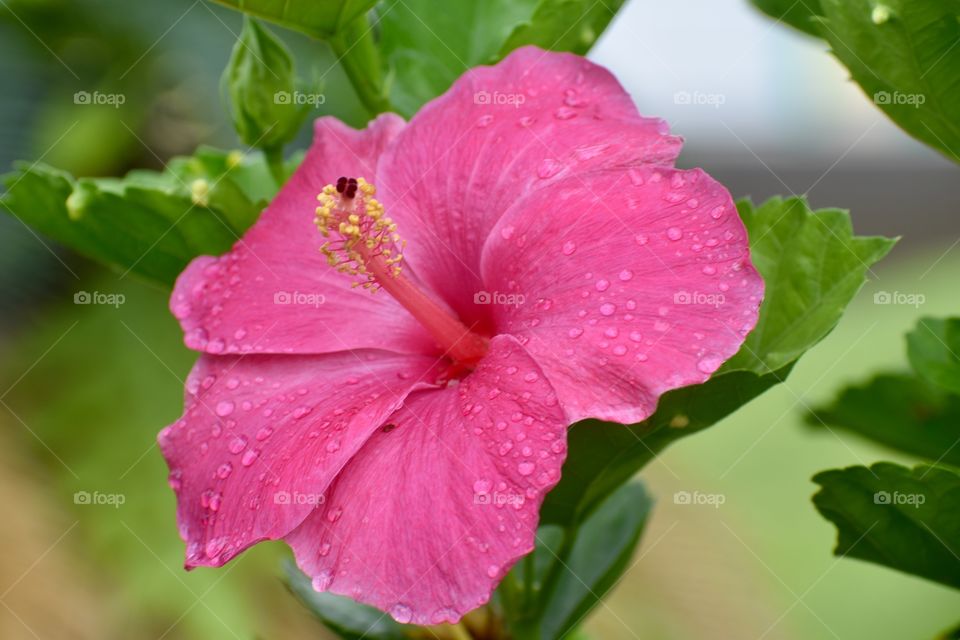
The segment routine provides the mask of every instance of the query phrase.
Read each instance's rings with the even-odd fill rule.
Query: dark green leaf
[[[860,466],[822,472],[812,479],[822,487],[812,499],[820,513],[837,527],[838,537],[835,553],[873,562],[955,587],[960,588],[960,477],[952,467],[919,466],[912,470],[890,463],[878,463],[869,468]]]
[[[825,19],[820,32],[829,41],[834,53],[848,69],[870,99],[908,133],[942,152],[955,161],[960,162],[960,47],[955,46],[960,39],[960,1],[951,0],[820,0]]]
[[[242,33],[234,47],[224,78],[229,93],[234,126],[240,138],[245,144],[264,149],[279,149],[294,138],[312,106],[309,101],[318,95],[300,91],[295,80],[293,59],[285,46],[254,19],[245,18]]]
[[[244,12],[248,14],[318,38],[329,38],[338,32],[342,27],[366,13],[375,5],[377,0],[213,0],[219,3]]]
[[[819,0],[751,0],[754,5],[762,11],[778,21],[782,21],[810,35],[820,37],[820,32],[814,21],[815,16],[822,15]]]
[[[758,324],[736,356],[726,363],[724,370],[747,370],[762,374],[779,369],[796,359],[826,336],[838,322],[846,307],[864,283],[870,266],[886,255],[896,241],[887,238],[854,236],[848,211],[836,209],[824,209],[813,212],[802,198],[773,198],[756,208],[746,199],[737,204],[750,236],[752,261],[765,279],[765,295]]]
[[[174,159],[163,173],[136,170],[123,179],[75,179],[68,174],[39,163],[32,165],[17,163],[16,171],[3,177],[8,189],[0,201],[2,208],[47,236],[91,258],[169,286],[190,260],[199,255],[225,253],[257,218],[275,187],[267,187],[263,180],[269,174],[260,155],[245,156],[237,152],[229,154],[202,148],[195,157]]]
[[[313,589],[310,578],[301,572],[292,561],[285,564],[285,571],[289,588],[306,607],[320,620],[342,638],[349,640],[404,640],[403,628],[388,615],[372,607],[358,603],[351,599],[326,592],[318,592]]]
[[[407,0],[397,3],[385,0],[378,7],[379,44],[393,76],[390,99],[395,108],[406,116],[412,115],[427,101],[439,95],[470,67],[493,63],[514,48],[526,44],[536,44],[546,49],[586,52],[622,5],[624,0],[597,2],[579,0],[447,0],[440,11],[433,0]]]
[[[960,396],[952,395],[914,375],[906,374],[880,374],[865,385],[845,388],[830,407],[816,409],[808,419],[809,424],[816,426],[826,425],[846,429],[884,445],[914,455],[960,467]]]
[[[628,567],[641,536],[652,506],[652,500],[640,482],[632,482],[622,486],[608,497],[576,531],[568,551],[560,560],[555,558],[556,580],[546,597],[541,616],[541,637],[545,640],[564,637],[569,630],[579,625],[587,614],[614,585]]]
[[[956,394],[960,394],[960,318],[935,319],[927,318],[920,321],[916,329],[907,334],[908,354],[910,362],[915,371],[928,380]],[[960,430],[960,421],[958,421],[958,430]]]

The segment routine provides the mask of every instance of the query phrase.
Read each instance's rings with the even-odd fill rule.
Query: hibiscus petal
[[[170,469],[170,482],[178,496],[178,522],[182,538],[187,542],[187,566],[219,566],[257,541],[282,537],[298,525],[318,504],[332,479],[390,413],[396,409],[411,389],[425,386],[435,359],[375,351],[360,351],[321,356],[296,355],[202,356],[188,378],[184,415],[157,437]]]
[[[479,268],[480,248],[493,225],[512,203],[534,189],[543,188],[564,177],[600,168],[658,164],[671,165],[680,151],[681,139],[668,135],[665,121],[640,117],[630,97],[608,71],[580,57],[523,46],[495,66],[473,68],[458,79],[447,93],[423,107],[385,152],[378,167],[380,195],[389,215],[398,222],[399,232],[408,242],[404,255],[425,282],[438,292],[469,325],[487,316],[473,304],[473,294],[482,288]]]
[[[399,622],[425,624],[456,621],[465,613],[487,602],[493,589],[517,559],[533,549],[539,507],[546,492],[556,484],[565,455],[565,421],[554,394],[539,368],[511,337],[494,337],[488,356],[456,387],[412,393],[386,427],[372,437],[336,480],[328,494],[329,500],[286,538],[295,551],[298,564],[313,579],[315,588],[349,596],[387,611]]]
[[[552,188],[530,194],[501,219],[484,249],[483,274],[489,290],[524,295],[523,304],[492,304],[498,330],[517,336],[550,379],[571,422],[591,416],[626,423],[641,421],[654,411],[658,397],[668,390],[705,381],[728,358],[736,352],[756,322],[764,282],[750,262],[746,231],[727,190],[702,171],[646,168],[626,171],[604,171],[556,183]]]
[[[371,122],[366,130],[355,131],[333,118],[320,118],[315,125],[315,139],[302,164],[256,223],[229,253],[217,258],[205,256],[195,259],[179,277],[169,305],[184,329],[187,347],[209,353],[327,353],[358,348],[389,346],[394,351],[423,354],[434,350],[434,343],[411,315],[388,295],[371,295],[369,291],[351,288],[351,279],[333,270],[319,251],[323,239],[314,224],[316,196],[325,184],[335,182],[340,175],[368,176],[373,181],[377,157],[405,125],[398,116],[386,114]]]

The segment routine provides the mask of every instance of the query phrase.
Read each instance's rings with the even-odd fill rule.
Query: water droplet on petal
[[[609,280],[603,279],[599,279],[595,284],[596,289],[601,292],[605,291],[609,288],[610,284]]]
[[[625,282],[631,280],[634,276],[634,274],[631,270],[625,269],[618,274],[618,277],[620,280]]]
[[[259,450],[251,449],[246,451],[242,457],[241,462],[243,466],[248,467],[252,465],[255,462],[259,455]]]
[[[600,306],[600,311],[601,315],[606,316],[612,316],[615,312],[616,308],[614,304],[610,303],[605,303]]]
[[[326,591],[332,581],[332,574],[328,571],[323,571],[314,577],[311,582],[313,589],[318,592]]]
[[[567,256],[572,255],[576,250],[576,245],[573,241],[568,241],[564,243],[562,249],[562,253]]]
[[[245,437],[241,436],[237,436],[231,440],[231,441],[228,445],[228,449],[231,453],[236,454],[241,452],[246,447],[247,441]]]
[[[233,468],[231,463],[225,462],[218,467],[217,472],[217,476],[222,479],[226,479],[231,473]]]
[[[573,327],[568,332],[568,336],[573,339],[579,338],[583,334],[584,330],[578,327]]]
[[[515,231],[515,227],[511,226],[506,226],[501,229],[500,234],[503,239],[508,240],[512,237]]]
[[[412,610],[407,606],[399,603],[390,608],[389,614],[398,622],[402,624],[408,624],[412,619]]]
[[[681,239],[683,235],[682,230],[676,227],[670,227],[667,231],[667,237],[672,241],[677,241]]]
[[[216,405],[215,412],[219,417],[225,417],[231,414],[234,410],[235,406],[233,402],[228,400],[225,400],[220,402]]]
[[[518,473],[523,476],[528,476],[532,474],[536,466],[533,463],[524,461],[520,463],[517,468]]]
[[[704,373],[708,374],[712,373],[718,369],[722,363],[721,359],[715,356],[707,356],[700,360],[697,365],[698,370]]]
[[[496,565],[489,565],[487,569],[487,573],[488,577],[492,579],[497,577],[500,572],[500,568]]]

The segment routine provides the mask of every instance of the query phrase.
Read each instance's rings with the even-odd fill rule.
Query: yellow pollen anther
[[[381,288],[376,276],[396,277],[400,276],[403,243],[396,231],[397,225],[386,216],[383,204],[371,196],[377,192],[374,186],[362,178],[351,180],[342,177],[336,184],[325,185],[317,196],[319,205],[315,210],[315,223],[322,236],[330,239],[319,248],[328,263],[339,272],[358,277],[352,286],[360,286],[375,291]]]

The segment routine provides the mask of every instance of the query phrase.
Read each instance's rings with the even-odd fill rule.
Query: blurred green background
[[[959,618],[960,596],[945,588],[870,564],[832,558],[833,528],[812,509],[810,475],[822,469],[900,457],[853,438],[803,426],[804,409],[831,397],[839,386],[881,368],[905,367],[903,335],[920,316],[959,312],[960,223],[956,168],[904,135],[869,104],[818,45],[753,13],[746,3],[650,2],[634,0],[622,12],[591,55],[622,79],[645,114],[664,116],[688,142],[681,166],[702,166],[725,182],[736,197],[808,192],[813,205],[851,208],[858,232],[906,236],[830,337],[800,362],[790,379],[718,426],[671,449],[643,473],[660,502],[632,568],[586,625],[596,638],[875,638],[932,638]],[[185,572],[164,462],[154,444],[156,431],[179,416],[183,380],[195,357],[182,346],[179,328],[166,309],[166,292],[84,261],[37,236],[14,218],[0,216],[0,368],[0,492],[7,510],[0,540],[0,638],[318,638],[327,636],[286,592],[278,570],[283,544],[260,545],[222,569]],[[132,5],[111,0],[0,0],[0,67],[7,90],[0,95],[0,166],[22,158],[43,161],[79,175],[117,175],[137,167],[156,167],[202,142],[230,149],[238,145],[221,98],[219,78],[240,28],[239,15],[203,1],[178,0]],[[367,119],[326,46],[284,31],[304,78],[323,78],[324,110],[359,126]],[[680,490],[724,494],[721,507],[673,504],[671,495]],[[76,91],[120,93],[127,99],[120,107],[75,104]],[[872,304],[876,291],[923,294],[922,307]],[[119,306],[73,304],[77,291],[124,295]],[[723,94],[721,106],[677,104],[680,91]],[[123,496],[123,505],[77,504],[76,492]]]

